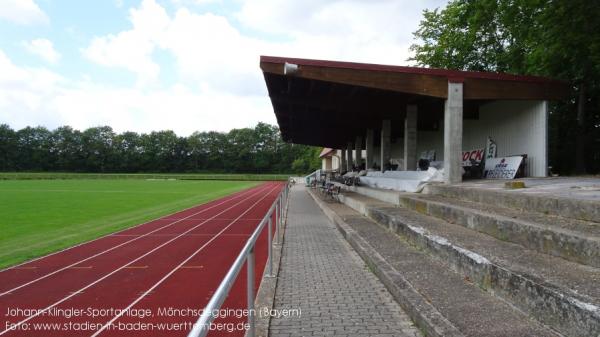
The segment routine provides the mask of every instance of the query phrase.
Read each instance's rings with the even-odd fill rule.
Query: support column
[[[415,171],[417,167],[417,105],[408,105],[406,112],[405,124],[404,137],[404,170],[408,170]]]
[[[347,167],[346,160],[346,152],[343,148],[339,151],[341,152],[340,159],[339,167],[340,173],[344,172],[345,171]]]
[[[360,167],[362,163],[362,136],[358,136],[356,137],[355,146],[355,165],[356,167]]]
[[[367,129],[365,141],[366,159],[366,166],[365,164],[366,169],[369,169],[373,164],[373,149],[374,133],[373,129]]]
[[[347,147],[347,171],[352,171],[353,159],[353,153],[352,155],[353,149],[353,144],[352,142],[348,142]]]
[[[390,150],[391,142],[391,120],[382,120],[381,139],[381,150],[380,163],[381,171],[383,172],[388,164],[390,160],[391,156],[391,148]]]
[[[463,83],[456,83],[448,82],[448,98],[445,102],[444,121],[444,161],[445,183],[458,183],[462,181],[462,172],[461,163],[463,128]]]

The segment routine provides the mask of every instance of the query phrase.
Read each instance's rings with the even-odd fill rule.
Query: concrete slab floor
[[[525,182],[526,188],[509,190],[504,187],[505,180],[478,180],[466,181],[460,184],[454,185],[466,188],[473,188],[495,190],[501,190],[513,193],[533,194],[542,196],[546,195],[550,197],[560,197],[596,201],[600,201],[600,178],[590,177],[550,177],[546,178],[528,178],[516,179]]]

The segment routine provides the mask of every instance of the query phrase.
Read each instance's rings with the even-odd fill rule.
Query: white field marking
[[[150,232],[136,236],[132,239],[117,245],[81,260],[80,260],[62,268],[56,270],[47,274],[1,293],[0,292],[0,297],[7,295],[17,290],[37,282],[48,277],[56,274],[65,270],[72,268],[78,264],[82,263],[99,256],[135,241],[142,238],[150,235],[158,231],[173,225],[181,221],[186,220],[190,217],[206,211],[221,205],[232,200],[234,200],[240,197],[249,191],[245,191],[239,195],[238,195],[211,206],[189,216],[167,224]],[[14,267],[12,268],[17,268],[24,269],[28,267]],[[35,267],[29,267],[30,268],[37,268]]]
[[[276,187],[260,199],[254,204],[232,221],[218,233],[212,238],[204,244],[188,257],[173,269],[136,299],[109,321],[106,323],[97,331],[89,337],[95,337],[97,336],[115,321],[122,316],[123,313],[128,311],[146,296],[153,291],[168,278],[174,273],[188,262],[197,254],[201,251],[243,216],[247,213],[255,206],[270,194]]]
[[[17,266],[19,267],[14,267],[14,269],[25,270],[33,270],[37,269],[37,266]]]
[[[211,220],[215,220],[230,221],[234,219],[229,218],[219,218],[217,219],[213,219]],[[262,218],[259,219],[255,218],[247,218],[244,220],[251,220],[255,221],[258,220],[262,220]],[[207,220],[204,218],[193,218],[189,220]],[[176,220],[174,219],[162,219],[165,220]]]
[[[22,266],[39,260],[44,258],[64,252],[72,249],[107,237],[124,231],[142,226],[154,221],[159,220],[166,220],[162,218],[173,216],[178,213],[187,211],[202,205],[195,205],[166,215],[162,217],[157,219],[153,219],[143,223],[114,232],[77,244],[54,252],[52,253],[29,260],[23,262],[6,268],[1,270],[0,269],[0,273],[21,267]],[[235,191],[236,195],[228,195],[224,197],[230,200],[238,196],[247,192],[256,188],[261,187],[260,186],[254,186],[241,191],[236,192]],[[218,191],[220,192],[216,192],[205,194],[204,197],[208,196],[218,194],[223,191]],[[206,203],[214,201],[215,200],[210,200]],[[230,197],[234,197],[230,199]]]
[[[116,269],[100,278],[84,287],[76,291],[72,292],[67,296],[60,300],[41,310],[38,310],[32,315],[11,326],[7,329],[0,332],[0,336],[14,330],[18,329],[21,325],[54,307],[66,301],[76,295],[85,291],[91,287],[123,269],[147,256],[184,235],[186,233],[182,233],[181,235],[170,240],[154,248],[143,255],[138,257],[135,259]],[[260,190],[248,197],[227,208],[215,216],[215,217],[222,214],[236,206],[258,194],[267,188],[261,188]],[[260,201],[264,199],[274,188],[273,188],[264,196],[251,206],[250,205],[249,209],[255,206]],[[188,230],[188,232],[193,230],[207,222],[203,222]]]
[[[157,237],[170,237],[175,236],[180,234],[178,233],[174,233],[168,234],[170,233],[166,233],[164,234],[151,234],[148,236]],[[190,234],[186,234],[186,236],[190,237],[199,236],[211,236],[215,234],[191,233]],[[235,235],[248,236],[250,235],[244,234],[223,234],[226,235]],[[136,237],[141,235],[121,235],[123,236],[132,237]],[[36,267],[30,267],[33,268],[38,268]]]

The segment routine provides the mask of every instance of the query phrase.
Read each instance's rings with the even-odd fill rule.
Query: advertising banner
[[[514,179],[516,174],[523,159],[523,156],[511,156],[513,157],[490,158],[486,160],[485,165],[485,169],[484,178],[491,179]]]
[[[467,151],[463,151],[462,154],[462,166],[465,167],[470,167],[472,164],[471,160],[474,160],[478,165],[483,160],[484,156],[484,149],[482,148],[483,149],[478,149]]]

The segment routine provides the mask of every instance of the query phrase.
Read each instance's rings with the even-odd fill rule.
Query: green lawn
[[[2,268],[67,247],[183,209],[221,197],[257,184],[257,182],[245,181],[179,180],[116,180],[112,179],[90,180],[72,180],[0,180],[0,268]]]
[[[181,174],[173,173],[74,173],[52,172],[0,172],[0,180],[18,180],[74,179],[166,179],[189,180],[229,180],[252,181],[264,181],[287,180],[290,174],[240,174],[186,173]]]

